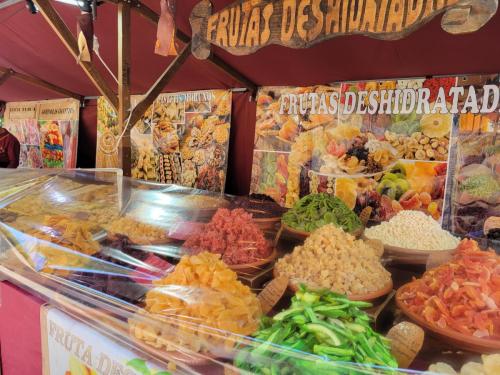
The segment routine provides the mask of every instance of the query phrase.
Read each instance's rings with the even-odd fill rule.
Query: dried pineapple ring
[[[452,116],[448,114],[427,114],[422,116],[421,121],[421,125],[423,134],[430,138],[434,138],[443,137],[449,134],[451,129],[452,120]]]

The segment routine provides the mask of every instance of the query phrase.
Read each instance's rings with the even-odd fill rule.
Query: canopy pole
[[[130,132],[131,126],[127,126],[127,118],[129,117],[130,109],[130,44],[130,4],[122,2],[118,4],[118,121],[120,128],[125,131],[121,139],[121,146],[120,144],[122,166],[123,172],[125,176],[131,176],[131,145]]]
[[[101,75],[92,62],[78,61],[79,52],[78,43],[75,37],[54,8],[49,0],[33,0],[42,15],[69,51],[77,61],[89,78],[99,91],[109,102],[116,111],[118,108],[118,98]]]
[[[82,101],[83,96],[70,91],[55,85],[39,78],[21,73],[17,72],[12,69],[0,67],[0,74],[4,74],[0,78],[0,85],[10,78],[19,80],[32,85],[38,86],[56,93]]]

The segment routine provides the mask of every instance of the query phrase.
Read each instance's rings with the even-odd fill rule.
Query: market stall
[[[440,228],[439,224],[421,211],[402,211],[384,224],[359,231],[366,224],[337,197],[323,193],[306,196],[280,219],[283,209],[269,201],[218,195],[173,185],[167,186],[131,180],[114,171],[96,170],[23,175],[22,171],[10,173],[4,184],[12,188],[2,198],[2,274],[9,280],[130,345],[135,346],[174,371],[222,373],[224,369],[243,370],[258,373],[276,372],[307,373],[324,366],[324,373],[358,371],[384,372],[401,366],[425,371],[432,362],[446,360],[456,367],[476,358],[477,354],[497,353],[497,284],[498,255],[480,249],[476,241],[459,239]],[[394,257],[387,251],[396,248],[377,240],[386,231],[394,233],[390,241],[398,241],[398,229],[405,228],[406,237],[417,236],[408,229],[413,221],[415,230],[431,233],[429,243],[439,249],[458,247],[456,251],[420,250],[419,257]],[[293,224],[287,218],[297,216],[304,205],[312,222],[318,227],[304,240],[284,233],[280,220]],[[404,266],[421,258],[429,268]],[[330,224],[316,215],[328,207]],[[484,357],[485,366],[493,366],[494,357]]]
[[[332,58],[322,46],[355,34],[376,50],[406,36],[437,16],[432,35],[483,40],[492,24],[498,29],[497,2],[379,2],[264,1],[254,2],[178,2],[176,18],[166,2],[158,14],[145,3],[116,1],[118,18],[118,75],[113,77],[96,65],[97,49],[89,61],[82,46],[87,29],[75,38],[64,22],[72,16],[71,11],[58,12],[52,1],[34,0],[39,12],[94,85],[93,91],[74,86],[72,92],[11,70],[1,70],[0,84],[14,78],[82,101],[79,154],[78,165],[89,169],[75,169],[78,100],[68,99],[69,105],[9,103],[5,124],[24,141],[26,167],[52,167],[0,172],[0,318],[1,364],[5,374],[234,374],[476,374],[500,374],[499,142],[500,80],[498,65],[480,65],[488,74],[442,74],[462,68],[421,68],[406,74],[400,66],[382,76],[362,63],[360,75],[321,75],[332,67],[316,57]],[[158,31],[174,25],[165,54],[174,54],[158,77],[146,72],[140,86],[131,82],[130,68],[138,33],[131,33],[131,12],[142,15],[140,26],[159,23]],[[286,50],[289,62],[262,69]],[[294,65],[306,67],[303,79],[291,71]],[[96,19],[110,20],[109,3]],[[335,58],[346,70],[355,60]],[[26,341],[24,362],[16,338]],[[95,7],[86,12],[87,21],[96,16]],[[119,88],[116,96],[109,78],[115,78]],[[460,70],[477,73],[478,64]],[[88,99],[73,92],[99,94]],[[159,36],[154,51],[161,50],[163,40]],[[38,149],[43,159],[29,156]]]

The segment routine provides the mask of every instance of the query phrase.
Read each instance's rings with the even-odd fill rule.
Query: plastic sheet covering
[[[353,302],[332,293],[318,293],[301,289],[279,309],[263,314],[263,306],[257,295],[262,286],[258,281],[262,274],[269,273],[274,259],[278,256],[273,241],[282,209],[270,201],[209,194],[202,191],[130,180],[113,170],[24,171],[0,172],[0,271],[3,276],[49,302],[91,323],[127,344],[145,351],[151,358],[169,363],[173,373],[344,374],[393,373],[397,363],[390,353],[390,341],[373,330],[363,302]]]

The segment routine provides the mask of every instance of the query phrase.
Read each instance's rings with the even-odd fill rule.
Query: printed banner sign
[[[131,130],[132,178],[175,184],[218,192],[224,191],[226,176],[231,114],[232,92],[224,90],[203,91],[169,94],[161,94]],[[104,99],[100,98],[98,102],[98,134],[97,167],[119,167],[119,151],[116,144],[122,131],[118,127],[114,112]],[[133,97],[133,102],[137,103],[141,97]]]
[[[72,99],[61,99],[32,102],[15,102],[7,103],[5,115],[5,128],[11,132],[19,141],[21,145],[19,167],[32,168],[76,168],[78,135],[79,101]]]
[[[6,108],[5,118],[8,114],[8,117],[12,120],[21,120],[32,119],[36,118],[37,106],[36,102],[15,102],[17,103],[10,102]]]
[[[42,306],[41,315],[43,362],[43,375],[77,375],[81,374],[92,375],[111,375],[115,374],[130,375],[142,375],[146,374],[167,375],[172,373],[142,358],[140,353],[134,352],[114,341],[95,329],[81,322],[50,306]]]
[[[499,167],[500,151],[497,135],[499,126],[500,92],[498,75],[490,75],[383,81],[350,82],[321,86],[296,88],[290,87],[265,87],[260,90],[257,99],[257,119],[252,173],[251,192],[270,196],[281,205],[291,207],[303,196],[310,193],[323,192],[334,194],[342,199],[359,214],[365,207],[372,207],[371,220],[375,222],[387,220],[402,209],[419,209],[431,215],[457,234],[483,236],[483,226],[487,218],[500,215],[497,208],[500,203]]]

